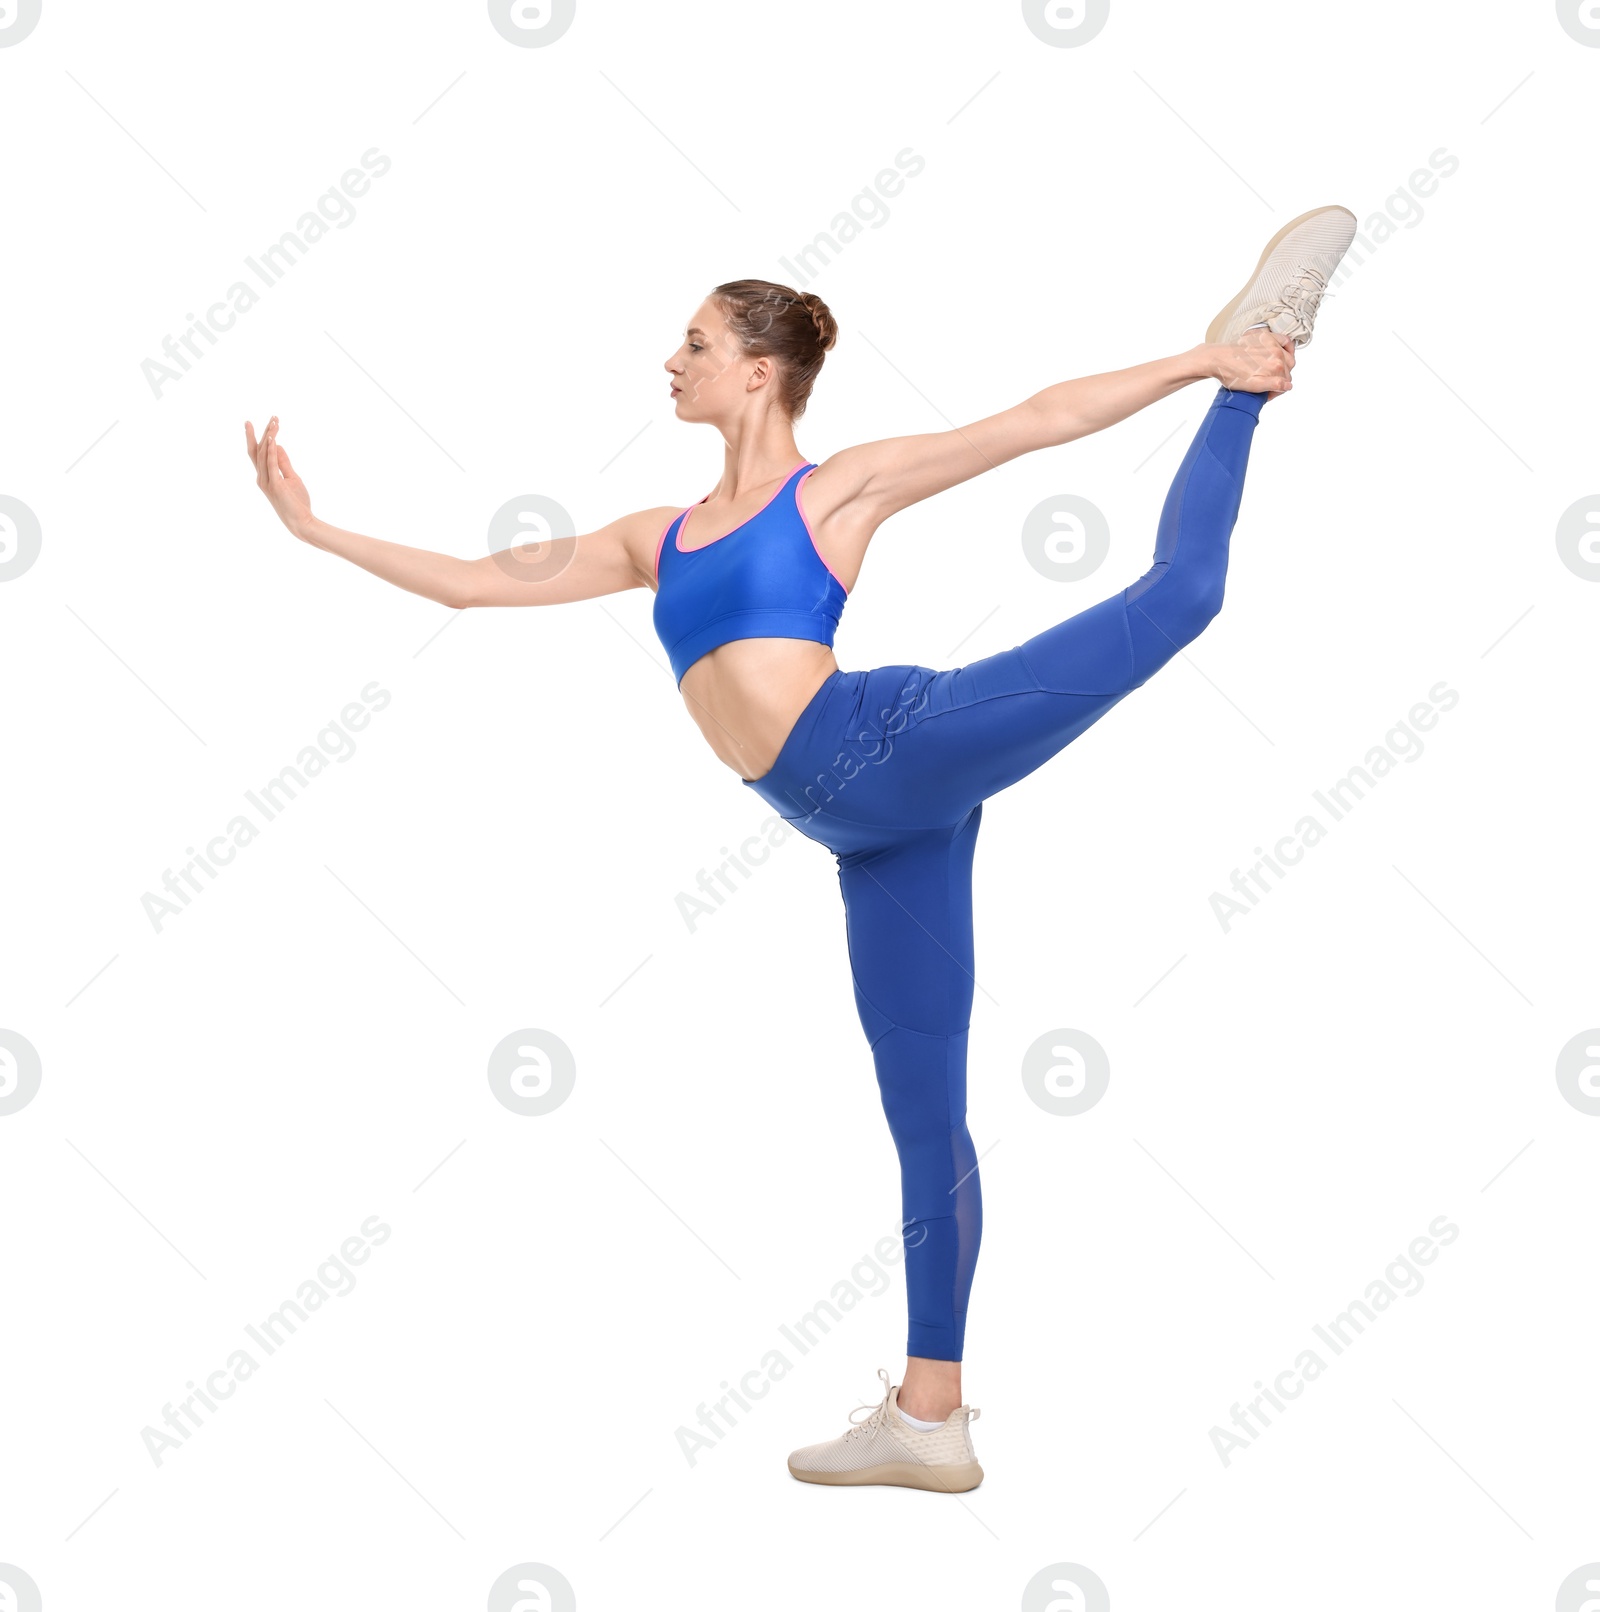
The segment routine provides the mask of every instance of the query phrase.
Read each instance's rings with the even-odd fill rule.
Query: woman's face
[[[772,379],[772,359],[750,357],[743,353],[714,302],[709,299],[701,304],[689,321],[682,344],[664,363],[670,377],[677,418],[688,421],[702,421],[731,416],[741,407],[749,393],[751,378]]]

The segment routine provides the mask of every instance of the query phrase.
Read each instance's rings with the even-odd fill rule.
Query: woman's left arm
[[[1237,389],[1275,394],[1289,389],[1294,356],[1293,344],[1263,329],[1249,332],[1237,345],[1201,345],[1183,354],[1108,373],[1058,383],[1004,411],[950,431],[887,439],[850,448],[828,457],[807,480],[803,495],[818,534],[833,526],[833,540],[852,549],[892,514],[1030,451],[1060,445],[1107,428],[1192,383],[1210,377]]]

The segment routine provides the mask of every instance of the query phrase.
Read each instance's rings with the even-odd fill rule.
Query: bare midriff
[[[728,642],[707,653],[691,666],[679,685],[685,704],[716,756],[746,780],[758,779],[769,771],[797,720],[819,688],[839,668],[831,649],[824,644],[796,639],[754,638]]]

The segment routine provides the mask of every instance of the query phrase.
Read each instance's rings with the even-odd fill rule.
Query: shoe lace
[[[843,1435],[846,1441],[853,1440],[859,1436],[882,1430],[894,1437],[887,1423],[889,1402],[892,1389],[887,1371],[880,1368],[877,1374],[884,1389],[884,1396],[877,1405],[861,1404],[850,1415],[851,1428]],[[967,1418],[969,1422],[978,1420],[982,1413],[977,1407],[968,1407]],[[858,1420],[862,1412],[868,1413],[864,1420]]]
[[[887,1370],[880,1368],[877,1374],[884,1389],[883,1399],[876,1406],[869,1404],[860,1405],[850,1416],[851,1428],[843,1435],[846,1441],[853,1440],[859,1436],[877,1431],[885,1426],[892,1387]],[[869,1413],[864,1420],[857,1420],[863,1411]]]
[[[1316,263],[1303,263],[1297,265],[1274,306],[1275,311],[1288,314],[1294,322],[1294,334],[1301,345],[1309,344],[1313,326],[1321,301],[1328,290],[1326,273]]]

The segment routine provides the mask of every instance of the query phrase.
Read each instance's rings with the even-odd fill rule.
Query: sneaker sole
[[[983,1481],[984,1471],[977,1462],[959,1464],[929,1465],[914,1463],[888,1463],[852,1471],[838,1472],[809,1471],[798,1469],[791,1463],[788,1468],[792,1477],[803,1482],[831,1486],[891,1485],[945,1493],[963,1493],[975,1488]]]
[[[1276,233],[1263,249],[1257,264],[1238,293],[1228,302],[1207,328],[1205,340],[1208,345],[1218,342],[1230,319],[1258,278],[1268,259],[1290,233],[1314,217],[1329,211],[1345,212],[1354,221],[1355,215],[1345,208],[1324,206],[1309,211],[1292,220]]]

